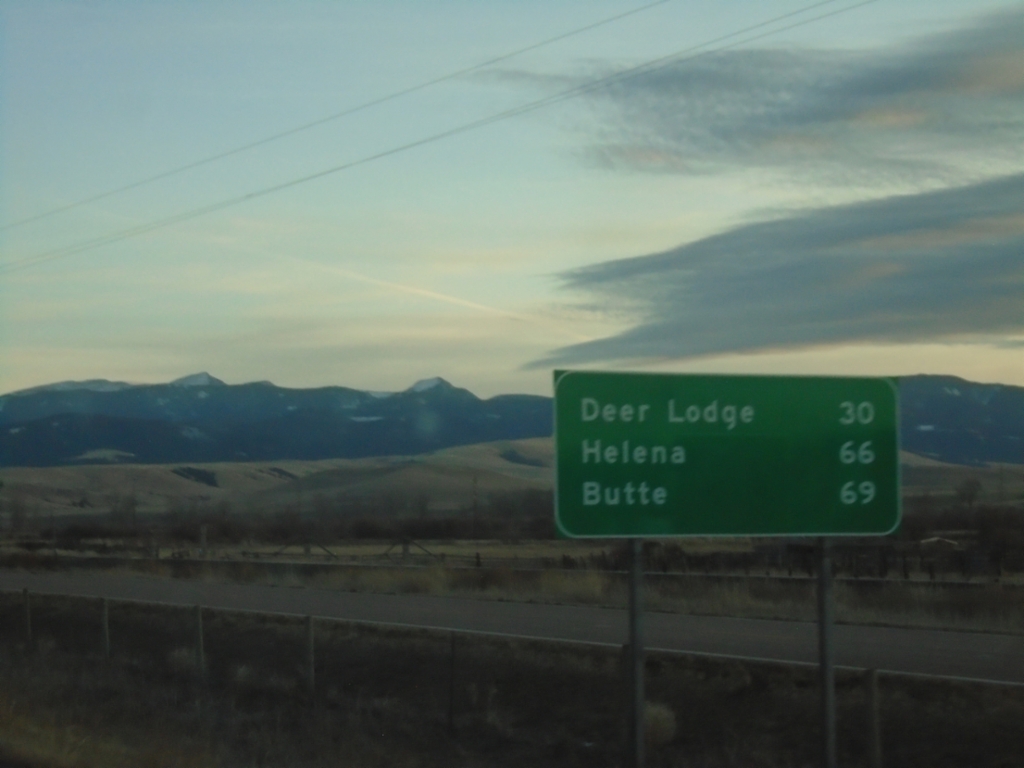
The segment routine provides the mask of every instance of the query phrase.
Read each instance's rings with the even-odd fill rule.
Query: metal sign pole
[[[818,599],[820,677],[822,728],[822,768],[837,768],[836,741],[836,708],[834,670],[833,618],[834,610],[832,587],[832,566],[828,540],[823,537],[818,540],[819,568]]]
[[[900,522],[899,427],[898,385],[896,379],[857,377],[794,377],[663,374],[555,370],[554,374],[555,526],[560,537],[628,540],[630,553],[630,752],[626,763],[639,767],[644,763],[643,647],[640,629],[641,537],[734,536],[798,536],[819,538],[819,639],[822,709],[822,768],[836,768],[836,727],[831,560],[826,537],[842,535],[881,536],[896,530]]]
[[[644,652],[641,628],[641,593],[643,574],[642,549],[642,540],[638,538],[630,538],[629,630],[631,707],[630,718],[630,761],[632,768],[644,768],[644,747],[645,727]]]

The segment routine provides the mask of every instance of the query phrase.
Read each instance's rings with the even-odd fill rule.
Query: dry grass
[[[625,698],[620,653],[614,649],[538,642],[458,637],[453,653],[448,634],[358,627],[325,622],[318,625],[318,694],[311,700],[302,684],[303,627],[299,621],[210,612],[207,624],[208,684],[202,685],[190,674],[189,625],[175,609],[117,605],[111,612],[115,657],[107,662],[96,657],[96,605],[62,598],[39,598],[36,608],[38,646],[26,655],[17,637],[19,598],[0,595],[0,744],[14,746],[36,766],[103,768],[107,766],[241,766],[462,768],[471,766],[612,768],[621,764]],[[702,766],[805,767],[816,762],[818,696],[814,671],[658,654],[647,660],[649,766],[655,768]],[[883,677],[880,681],[885,764],[926,768],[1012,766],[1024,752],[1024,690]],[[864,765],[864,692],[858,675],[838,675],[840,762],[850,766]],[[454,736],[447,731],[448,690],[454,691]]]
[[[162,513],[174,504],[191,499],[214,503],[225,500],[242,509],[295,502],[297,496],[350,494],[371,499],[427,494],[437,508],[467,508],[476,492],[482,499],[487,493],[552,488],[551,460],[553,447],[550,437],[460,446],[414,457],[393,456],[309,461],[293,460],[254,462],[182,463],[158,465],[102,464],[53,467],[0,467],[0,479],[8,491],[20,494],[39,515],[80,516],[104,508],[110,497],[130,492],[136,496],[139,513]],[[172,472],[185,465],[216,474],[217,487],[191,481]],[[543,466],[532,466],[503,459],[501,453],[510,449]],[[90,500],[90,508],[75,506],[83,498]]]
[[[180,739],[170,739],[166,734],[128,727],[104,728],[88,718],[79,717],[75,706],[53,706],[54,702],[41,701],[8,679],[6,689],[0,693],[0,763],[45,768],[210,768],[219,765],[212,751],[198,746],[182,746]]]
[[[78,516],[105,510],[110,497],[132,492],[138,501],[140,513],[161,513],[178,503],[193,501],[212,504],[228,500],[238,511],[294,504],[303,497],[350,495],[382,501],[397,495],[431,497],[431,509],[468,509],[475,495],[483,500],[488,493],[552,488],[553,441],[549,437],[454,447],[415,457],[389,456],[350,460],[196,463],[158,465],[104,464],[40,468],[26,467],[0,467],[0,478],[9,493],[16,492],[29,502],[38,515]],[[926,493],[942,498],[951,498],[957,485],[970,477],[982,481],[981,503],[1021,498],[1024,493],[1024,468],[1020,465],[995,465],[972,467],[947,464],[902,452],[904,494],[915,495]],[[186,464],[216,474],[216,488],[175,475],[173,470]],[[506,460],[510,450],[536,465]],[[89,499],[90,507],[77,506],[83,498]]]
[[[645,722],[645,741],[648,748],[661,748],[671,743],[675,740],[677,733],[676,716],[670,707],[660,703],[646,702],[644,714]]]
[[[870,585],[857,587],[848,583],[836,584],[837,620],[857,624],[884,624],[914,627],[956,629],[1017,634],[1024,633],[1024,588],[991,583],[969,587],[942,588],[920,583],[886,585],[880,589]]]
[[[627,599],[627,574],[581,567],[533,569],[488,565],[504,553],[517,552],[558,564],[562,553],[574,558],[567,564],[578,565],[589,555],[608,551],[607,544],[588,542],[540,541],[518,545],[502,542],[424,542],[429,549],[444,552],[482,552],[482,567],[450,567],[436,558],[424,567],[397,563],[373,565],[314,562],[269,562],[249,560],[101,559],[75,559],[75,564],[106,568],[113,573],[139,573],[157,577],[390,594],[416,594],[464,596],[498,600],[625,607]],[[895,575],[888,580],[843,578],[835,581],[836,619],[846,623],[954,629],[1024,634],[1024,573],[1003,574],[997,582],[977,578],[970,584],[916,579],[902,580]],[[808,621],[815,619],[815,580],[804,578],[649,572],[644,597],[649,610],[693,614]],[[48,556],[22,552],[4,557],[9,567],[40,568],[65,567]],[[714,541],[685,541],[687,552],[701,552]],[[354,551],[373,547],[379,552],[387,545],[377,542],[351,546]],[[750,540],[736,540],[732,546],[750,548]]]
[[[116,573],[141,573],[152,576],[386,594],[417,594],[465,596],[495,600],[626,607],[628,578],[622,573],[582,569],[519,570],[507,568],[471,568],[379,566],[340,566],[306,569],[299,565],[278,564],[269,567],[256,563],[207,563],[141,560],[111,570]],[[1006,577],[998,583],[978,582],[967,586],[924,581],[841,580],[835,583],[836,620],[846,623],[954,629],[1024,634],[1024,587]],[[644,592],[647,610],[704,615],[811,621],[816,617],[815,581],[804,579],[649,574]]]
[[[502,600],[626,607],[627,599],[626,575],[590,570],[515,571],[507,569],[447,569],[439,566],[431,568],[346,568],[313,578],[262,579],[263,583],[366,592],[472,596]],[[840,582],[835,585],[836,620],[847,623],[940,628],[1017,633],[1024,632],[1024,588],[991,583],[964,587],[895,581],[887,582]],[[677,578],[648,578],[644,599],[649,610],[692,614],[809,621],[816,619],[815,582],[802,579],[751,579],[690,576]]]
[[[435,558],[472,559],[479,554],[484,563],[495,560],[506,561],[520,561],[525,565],[544,560],[560,561],[564,554],[576,559],[609,554],[619,542],[579,540],[526,540],[516,541],[459,539],[448,541],[426,541],[420,542]],[[274,556],[283,560],[320,563],[330,562],[330,555],[315,545],[307,555],[305,545],[247,544],[243,546],[217,546],[216,556],[231,559],[258,556],[264,558]],[[328,549],[331,554],[343,560],[374,561],[389,556],[392,562],[401,560],[401,550],[395,543],[372,540],[349,540],[329,545]],[[681,550],[688,554],[735,552],[749,552],[753,550],[753,542],[748,538],[737,537],[726,539],[689,539],[679,542]],[[430,555],[414,546],[409,551],[414,559],[429,559]],[[168,557],[171,550],[166,548],[162,552],[162,557]]]

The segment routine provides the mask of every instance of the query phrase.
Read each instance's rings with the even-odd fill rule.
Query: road
[[[188,606],[197,604],[212,608],[250,610],[459,630],[489,632],[537,638],[617,644],[625,643],[627,632],[626,612],[620,609],[492,601],[467,598],[337,592],[329,590],[201,582],[87,572],[41,573],[0,570],[0,591],[28,589],[40,593],[148,601]],[[1024,684],[1024,636],[983,633],[843,625],[835,627],[836,664],[843,666],[939,675]],[[814,623],[652,613],[644,614],[645,643],[648,648],[809,663],[817,662],[817,631]]]

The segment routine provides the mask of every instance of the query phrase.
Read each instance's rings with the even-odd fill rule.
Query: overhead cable
[[[12,272],[40,263],[64,257],[143,234],[231,207],[299,185],[357,167],[419,147],[536,110],[703,55],[729,49],[853,10],[880,1],[867,0],[774,29],[708,50],[702,49],[839,0],[823,0],[794,11],[681,50],[524,104],[447,129],[443,131],[319,171],[160,219],[72,245],[0,264],[0,274]]]
[[[503,54],[358,104],[326,116],[270,135],[258,140],[202,158],[119,187],[109,190],[6,224],[0,224],[0,232],[39,220],[207,165],[354,114],[480,70],[521,55],[584,33],[667,3],[673,0],[655,0],[655,1]]]

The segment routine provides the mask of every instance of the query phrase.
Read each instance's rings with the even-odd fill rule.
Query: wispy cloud
[[[868,182],[872,185],[975,180],[1024,168],[1019,142],[1024,128],[1024,9],[983,18],[974,26],[888,50],[841,51],[731,50],[702,56],[618,83],[597,93],[601,127],[586,154],[599,163],[618,168],[669,173],[711,173],[738,167],[776,168],[827,183]]]
[[[602,263],[566,273],[566,287],[591,294],[597,306],[633,312],[639,323],[620,335],[563,348],[530,367],[588,362],[691,357],[711,354],[856,342],[908,342],[987,337],[989,343],[1024,332],[1024,173],[967,186],[808,211],[779,220],[746,225],[662,253]]]

